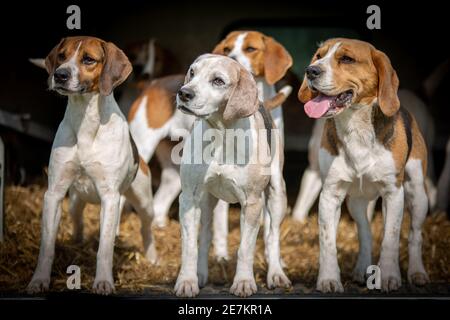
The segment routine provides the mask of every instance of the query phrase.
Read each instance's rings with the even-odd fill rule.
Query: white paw
[[[285,95],[286,98],[290,95],[293,89],[292,86],[288,85],[284,86],[280,91],[281,92]]]
[[[415,273],[408,274],[408,281],[412,284],[418,286],[423,286],[429,282],[429,278],[426,272],[413,272]]]
[[[316,288],[319,291],[323,293],[340,293],[344,292],[344,289],[341,283],[338,279],[325,279],[321,280],[318,280]]]
[[[114,284],[110,281],[106,280],[95,280],[94,283],[92,290],[95,293],[101,295],[108,295],[112,294],[115,290]]]
[[[256,283],[254,278],[251,278],[247,279],[234,279],[233,284],[230,289],[230,293],[240,297],[247,297],[252,295],[257,292],[257,288]]]
[[[198,281],[197,277],[188,278],[186,277],[179,278],[181,277],[179,277],[174,288],[174,289],[176,296],[181,297],[194,297],[198,295],[199,293],[199,288]]]
[[[269,289],[282,288],[290,288],[291,286],[291,282],[289,279],[282,270],[277,272],[273,272],[272,274],[268,274],[267,279],[267,285]]]
[[[35,294],[44,292],[48,291],[49,288],[50,280],[49,278],[41,279],[34,279],[34,277],[28,285],[26,290],[28,294]]]
[[[398,264],[391,264],[383,266],[384,265],[380,264],[381,278],[382,291],[386,292],[398,290],[401,286],[401,276],[399,266]]]

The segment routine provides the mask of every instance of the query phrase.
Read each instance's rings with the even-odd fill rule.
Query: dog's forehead
[[[103,40],[93,37],[67,37],[63,42],[60,48],[61,51],[65,51],[69,54],[73,53],[77,50],[80,52],[89,52],[94,54],[97,53],[99,54],[103,52],[102,48]]]
[[[205,72],[211,72],[219,70],[227,74],[231,77],[235,77],[238,73],[240,67],[238,63],[232,59],[225,56],[211,55],[199,59],[193,64],[193,68],[195,68]]]
[[[366,55],[370,54],[370,53],[373,48],[373,46],[367,42],[355,39],[339,38],[331,39],[326,41],[320,48],[326,48],[329,50],[334,47],[339,42],[339,49],[344,51],[348,51],[360,55]]]

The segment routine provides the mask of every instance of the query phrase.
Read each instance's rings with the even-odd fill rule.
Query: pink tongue
[[[331,105],[331,101],[334,97],[331,97],[320,94],[320,95],[313,99],[309,101],[304,105],[304,109],[307,115],[311,118],[316,118],[316,119],[321,117],[330,109]]]

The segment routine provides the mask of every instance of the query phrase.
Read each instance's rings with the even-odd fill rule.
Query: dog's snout
[[[189,88],[185,87],[183,87],[178,91],[178,95],[180,99],[184,102],[190,101],[191,100],[195,97],[195,94],[193,90]]]
[[[54,75],[54,79],[56,83],[60,84],[64,84],[70,77],[70,71],[67,69],[59,69],[55,71]]]
[[[319,76],[322,72],[322,70],[319,66],[311,65],[312,66],[308,66],[305,71],[306,73],[306,75],[309,80],[313,80]]]

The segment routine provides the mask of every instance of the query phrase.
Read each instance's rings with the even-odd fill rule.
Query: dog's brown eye
[[[318,52],[316,55],[316,59],[321,59],[321,56]]]
[[[193,78],[194,76],[194,71],[191,69],[190,68],[189,74],[190,78]]]
[[[213,79],[213,84],[216,86],[223,86],[225,83],[221,78],[217,77]]]
[[[224,54],[227,55],[229,54],[231,50],[229,49],[231,48],[225,47],[223,50]]]
[[[90,65],[94,64],[97,61],[91,57],[87,55],[85,55],[82,60],[83,64]]]
[[[256,51],[256,48],[250,46],[246,48],[245,51],[249,53]]]
[[[346,55],[342,56],[339,60],[340,62],[348,64],[355,62],[356,61],[352,58]]]
[[[62,61],[65,60],[65,54],[63,53],[59,53],[58,56],[58,60]]]

